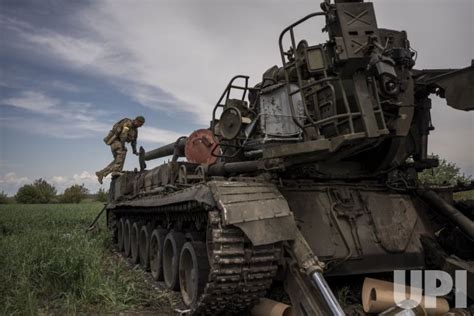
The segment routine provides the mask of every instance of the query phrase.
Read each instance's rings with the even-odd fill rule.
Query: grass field
[[[50,314],[99,313],[125,311],[150,311],[165,314],[171,311],[176,301],[176,295],[166,291],[153,290],[144,280],[141,270],[132,269],[121,259],[111,251],[111,241],[105,228],[105,215],[99,226],[99,230],[91,234],[84,231],[103,206],[99,202],[78,204],[26,205],[17,204],[0,205],[0,314],[34,315],[39,313]]]

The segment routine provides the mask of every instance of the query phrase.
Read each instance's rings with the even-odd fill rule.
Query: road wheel
[[[179,270],[179,280],[182,298],[184,303],[189,307],[194,307],[197,303],[199,298],[203,291],[208,278],[210,268],[207,256],[206,244],[203,242],[186,242],[183,247],[180,255]]]
[[[179,259],[182,248],[185,242],[185,238],[184,234],[177,232],[171,231],[173,232],[168,233],[165,239],[163,251],[163,270],[164,282],[168,289],[173,290],[179,290],[179,279],[178,275],[179,265]]]
[[[117,226],[117,245],[118,251],[123,251],[124,249],[124,221],[122,218],[118,221]]]
[[[158,281],[163,281],[163,268],[162,262],[164,241],[167,235],[167,231],[163,229],[154,229],[151,235],[150,242],[150,253],[149,251],[150,257],[149,259],[150,263],[150,267],[151,273],[154,279]]]
[[[131,257],[132,262],[136,264],[139,260],[139,242],[138,244],[140,230],[139,229],[139,223],[135,222],[134,222],[131,229],[130,239]]]
[[[131,228],[131,224],[129,219],[128,218],[125,222],[124,227],[124,251],[125,257],[131,256],[130,255],[130,240]]]
[[[148,271],[150,266],[149,263],[149,249],[151,233],[151,229],[150,229],[149,225],[142,225],[140,230],[139,239],[139,259],[141,267],[146,271]]]

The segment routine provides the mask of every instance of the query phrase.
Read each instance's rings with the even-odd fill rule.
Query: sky
[[[99,186],[94,173],[111,161],[110,149],[101,141],[114,123],[124,117],[146,116],[146,124],[139,132],[138,144],[148,150],[174,141],[180,136],[209,125],[212,109],[231,77],[237,74],[249,75],[252,86],[260,81],[262,73],[270,67],[281,63],[277,40],[282,28],[309,13],[319,11],[319,0],[247,0],[241,1],[219,0],[100,0],[93,1],[50,0],[0,0],[0,190],[12,195],[22,185],[41,177],[54,184],[61,193],[68,185],[84,183],[92,193],[109,184]],[[379,27],[406,30],[413,48],[418,51],[417,69],[467,67],[474,58],[474,0],[375,0],[374,4]],[[430,136],[429,151],[456,163],[468,175],[474,174],[474,114],[449,108],[442,99],[433,98],[432,119],[436,129]],[[315,44],[326,41],[326,35],[320,32],[322,24],[315,23],[297,34]],[[138,166],[138,160],[130,151],[124,168],[132,170]]]

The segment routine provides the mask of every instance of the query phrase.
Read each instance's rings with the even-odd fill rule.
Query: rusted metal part
[[[200,129],[195,131],[187,138],[185,146],[185,154],[187,161],[193,163],[209,165],[213,164],[217,161],[217,157],[211,154],[216,151],[219,152],[219,145],[212,132],[208,129]]]

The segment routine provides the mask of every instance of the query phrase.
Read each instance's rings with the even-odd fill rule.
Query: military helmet
[[[140,116],[142,115],[138,116],[134,119],[137,121],[141,122],[142,124],[145,123],[145,119],[144,116]]]

